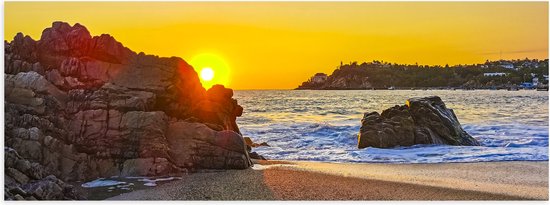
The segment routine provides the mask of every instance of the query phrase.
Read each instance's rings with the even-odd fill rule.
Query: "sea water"
[[[254,148],[255,151],[269,159],[288,160],[302,160],[335,162],[420,163],[512,161],[524,160],[529,161],[548,161],[548,91],[509,91],[477,90],[473,91],[453,90],[369,90],[341,91],[281,90],[279,91],[235,91],[234,97],[244,108],[243,116],[237,118],[237,122],[243,135],[249,137],[256,142],[266,142],[271,146]],[[448,108],[453,109],[464,129],[480,142],[483,146],[416,145],[408,147],[399,147],[387,149],[373,148],[357,149],[357,137],[361,124],[362,113],[376,111],[380,113],[384,110],[395,105],[403,105],[408,98],[430,96],[440,96]]]

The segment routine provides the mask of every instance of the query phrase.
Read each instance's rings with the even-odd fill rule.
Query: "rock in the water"
[[[270,146],[267,142],[263,142],[259,143],[253,142],[251,138],[249,137],[244,137],[244,140],[246,144],[247,145],[251,147],[269,146]]]
[[[266,158],[259,154],[255,152],[252,152],[252,148],[254,148],[262,146],[271,146],[265,142],[259,143],[259,144],[252,141],[253,140],[249,137],[244,137],[244,141],[246,145],[248,153],[249,156],[253,159],[260,159],[265,160]]]
[[[476,146],[481,145],[477,140],[464,131],[452,109],[448,109],[440,97],[434,96],[422,98],[412,98],[407,101],[406,105],[393,107],[383,111],[382,114],[376,112],[366,113],[361,121],[362,124],[358,138],[358,148],[372,147],[385,148],[399,146],[410,146],[416,144],[442,144],[453,145]]]

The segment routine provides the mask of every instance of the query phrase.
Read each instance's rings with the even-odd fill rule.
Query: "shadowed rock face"
[[[10,189],[16,187],[34,187],[39,185],[23,186],[35,180],[54,180],[82,181],[104,176],[155,175],[172,175],[196,168],[229,169],[244,169],[251,165],[242,136],[235,121],[243,109],[233,97],[233,91],[220,85],[215,86],[207,91],[202,86],[194,69],[182,59],[177,57],[165,58],[133,52],[109,35],[91,36],[88,30],[80,24],[70,25],[63,22],[54,22],[51,27],[44,30],[38,42],[18,32],[12,42],[5,42],[5,146],[23,160],[40,165],[42,176],[20,181],[12,180],[28,173],[7,163],[4,168],[12,170],[4,175],[13,183],[6,184]],[[55,192],[60,183],[42,182]],[[41,199],[60,199],[64,197],[53,194],[53,198],[43,195]],[[32,195],[11,194],[12,198],[29,197]]]
[[[416,144],[442,144],[455,145],[478,146],[479,142],[464,131],[452,109],[447,109],[440,97],[433,96],[422,98],[412,98],[407,101],[406,105],[393,107],[383,111],[382,114],[376,112],[366,113],[361,121],[362,124],[358,138],[358,148],[370,147],[387,148],[398,146],[410,146]]]

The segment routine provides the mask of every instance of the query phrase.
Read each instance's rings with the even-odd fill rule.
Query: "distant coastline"
[[[476,89],[499,90],[503,89],[508,90],[529,89],[548,90],[548,60],[527,59],[509,60],[487,61],[483,64],[444,66],[437,65],[433,66],[413,64],[415,65],[398,64],[379,61],[365,62],[360,64],[353,62],[346,64],[341,63],[330,75],[323,73],[317,73],[297,87],[296,90],[429,90],[452,90],[456,89],[471,90]]]

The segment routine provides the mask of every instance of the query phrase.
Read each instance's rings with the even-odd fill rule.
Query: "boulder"
[[[201,123],[193,123],[182,121],[170,123],[167,133],[168,141],[170,148],[170,154],[171,158],[177,166],[184,167],[193,167],[213,169],[223,169],[227,168],[242,169],[248,168],[251,164],[245,145],[243,137],[239,134],[233,131],[228,130],[220,131],[216,131]]]
[[[358,138],[358,148],[370,147],[387,148],[398,146],[409,146],[417,144],[443,144],[461,146],[477,146],[481,144],[478,141],[463,130],[453,110],[447,108],[441,98],[433,95],[432,97],[414,98],[407,100],[406,105],[393,107],[383,111],[382,114],[375,112],[365,113],[363,119],[361,120],[362,124]]]

